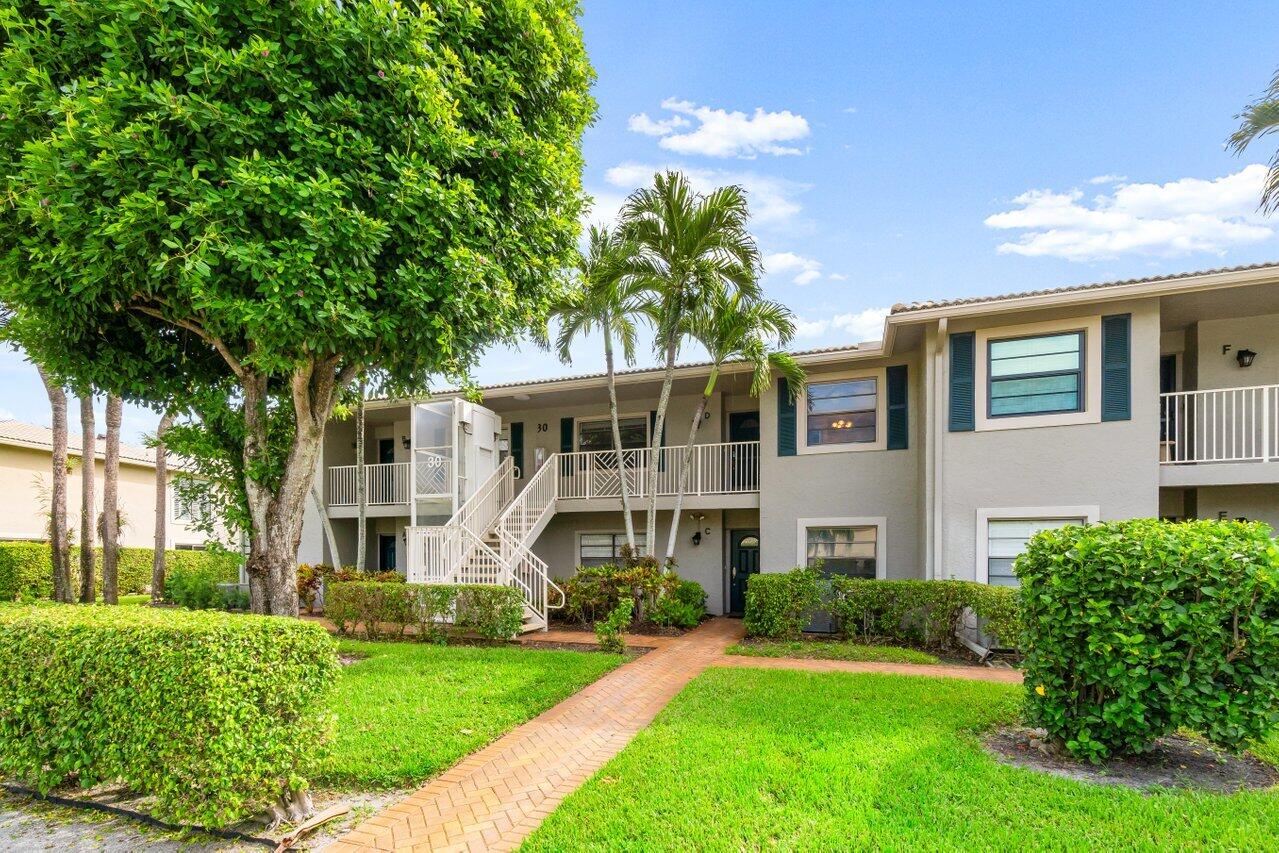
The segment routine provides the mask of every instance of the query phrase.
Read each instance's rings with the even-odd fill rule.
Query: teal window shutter
[[[524,458],[524,424],[520,422],[511,422],[509,436],[510,445],[509,452],[515,469],[519,472],[519,476],[523,478]]]
[[[975,332],[953,334],[949,336],[950,377],[949,390],[949,431],[973,431],[975,427],[974,377],[975,371]]]
[[[908,449],[908,398],[907,365],[893,365],[886,368],[887,400],[887,450]]]
[[[1101,393],[1101,421],[1131,420],[1131,314],[1102,316]]]
[[[788,381],[781,377],[778,381],[778,401],[777,405],[778,423],[777,448],[778,456],[795,456],[797,443],[796,423],[797,417],[795,400],[791,393]]]
[[[650,410],[650,438],[656,428],[657,414],[657,410]],[[665,454],[659,451],[658,456],[658,471],[665,471],[666,467],[666,463]],[[666,420],[664,420],[658,446],[665,447],[666,429]],[[669,418],[669,410],[666,417]]]

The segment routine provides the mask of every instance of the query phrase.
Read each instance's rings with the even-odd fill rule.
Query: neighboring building
[[[0,420],[0,519],[0,540],[20,540],[41,541],[47,539],[52,485],[52,431],[48,428],[15,420]],[[153,449],[120,443],[119,506],[122,517],[120,540],[122,547],[154,547],[155,523],[155,457]],[[206,536],[190,524],[190,510],[177,502],[171,487],[175,465],[171,461],[169,494],[166,501],[169,514],[166,526],[166,542],[169,549],[203,548]],[[73,543],[79,541],[81,489],[81,437],[78,430],[68,430],[67,520]],[[98,438],[95,450],[95,486],[97,511],[101,512],[104,481],[105,440]]]
[[[1065,523],[1136,517],[1250,518],[1279,526],[1279,264],[894,307],[881,342],[797,353],[810,383],[794,400],[776,385],[759,400],[750,396],[745,365],[727,365],[702,426],[676,551],[680,574],[702,583],[712,613],[742,611],[745,575],[823,560],[828,571],[878,578],[956,578],[1009,585],[1012,560],[1036,530]],[[511,582],[525,591],[534,628],[558,597],[544,582],[615,557],[624,531],[618,501],[620,473],[644,492],[648,440],[661,381],[660,370],[635,370],[617,377],[626,455],[621,465],[612,449],[603,374],[486,387],[482,407],[445,393],[426,403],[378,401],[368,404],[369,565],[406,571],[411,580]],[[341,554],[331,555],[313,515],[307,522],[300,560],[353,563],[356,513],[353,423],[331,424],[321,461],[325,498]],[[693,363],[677,368],[664,444],[682,441],[709,368]],[[673,498],[676,449],[662,452],[658,553],[663,552]]]

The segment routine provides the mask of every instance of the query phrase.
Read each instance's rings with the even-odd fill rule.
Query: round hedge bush
[[[1148,749],[1155,739],[1183,726],[1235,751],[1279,726],[1279,552],[1267,526],[1257,523],[1196,521],[1177,523],[1143,519],[1072,527],[1037,534],[1014,566],[1021,583],[1022,648],[1030,718],[1074,755],[1094,761]]]

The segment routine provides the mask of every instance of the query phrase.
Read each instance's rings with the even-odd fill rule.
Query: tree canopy
[[[56,373],[130,399],[166,407],[231,383],[245,418],[244,464],[253,528],[261,536],[269,518],[284,515],[276,551],[295,540],[322,430],[333,406],[356,374],[372,370],[389,392],[421,391],[432,373],[463,377],[486,344],[515,338],[544,314],[574,247],[582,201],[580,135],[592,117],[591,78],[573,0],[447,0],[427,5],[339,0],[192,2],[185,0],[49,0],[43,4],[0,2],[0,155],[1,159],[0,300],[14,309],[13,333],[36,360]],[[256,469],[272,470],[265,411],[276,395],[292,406],[295,435],[275,482],[254,479]]]

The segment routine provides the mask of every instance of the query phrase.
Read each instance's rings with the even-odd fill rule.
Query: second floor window
[[[857,378],[828,382],[815,382],[808,384],[806,394],[806,422],[807,442],[809,446],[856,443],[872,443],[876,441],[877,399],[877,380],[873,378]]]
[[[578,422],[578,451],[602,451],[614,449],[611,420],[607,419],[584,421]],[[648,418],[644,416],[618,418],[623,450],[647,447],[648,427]]]
[[[990,341],[988,347],[989,417],[1001,417],[1081,411],[1083,406],[1083,331]]]

